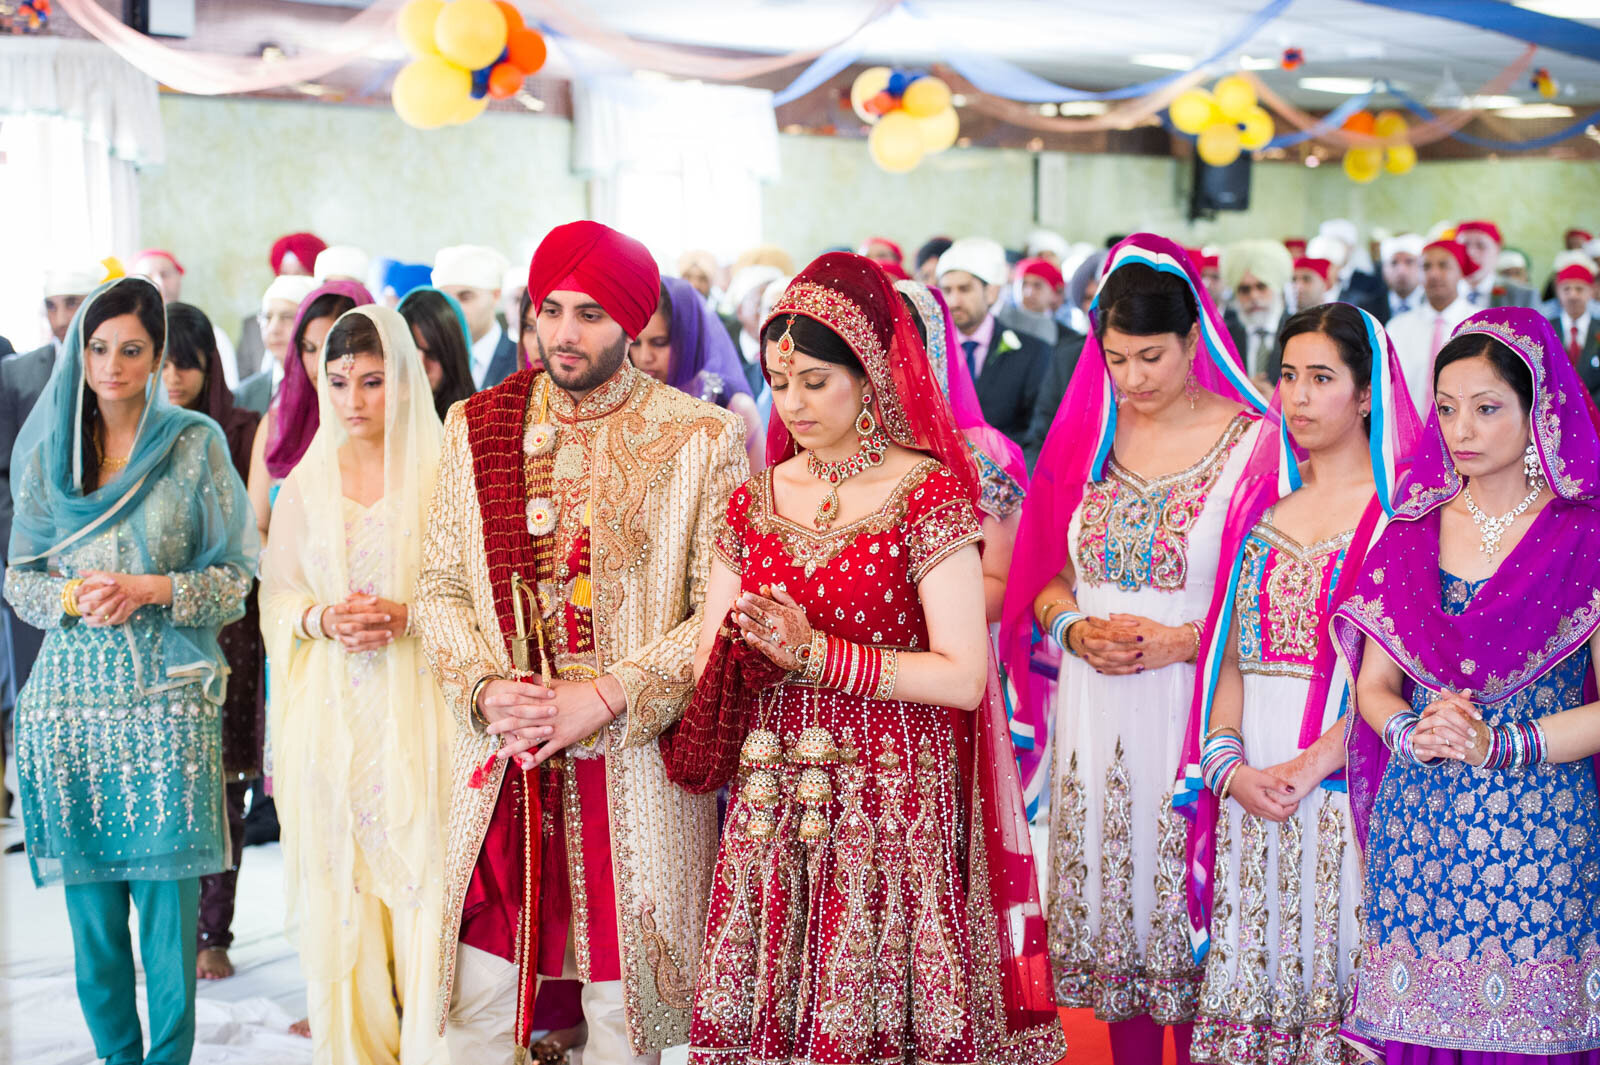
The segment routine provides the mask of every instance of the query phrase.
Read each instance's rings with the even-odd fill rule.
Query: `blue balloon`
[[[887,91],[893,96],[899,97],[903,94],[908,83],[908,80],[904,72],[896,71],[891,74],[887,84]]]

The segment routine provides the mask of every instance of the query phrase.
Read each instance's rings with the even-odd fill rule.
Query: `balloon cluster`
[[[1280,59],[1280,65],[1283,70],[1291,71],[1299,69],[1304,64],[1304,52],[1298,48],[1291,47],[1284,50]]]
[[[398,117],[415,128],[428,129],[469,122],[486,110],[489,98],[505,99],[517,94],[525,78],[540,70],[546,60],[546,44],[540,33],[526,26],[515,5],[499,0],[410,0],[399,11],[397,22],[402,41],[414,59],[399,71],[393,83],[392,102]]]
[[[0,3],[0,27],[12,35],[32,34],[39,33],[48,25],[51,13],[51,0],[24,0],[24,2],[13,4]]]
[[[1253,85],[1246,79],[1236,74],[1218,80],[1211,90],[1189,89],[1175,98],[1169,108],[1171,122],[1180,132],[1197,137],[1197,153],[1206,164],[1216,167],[1229,166],[1245,150],[1255,151],[1266,147],[1276,133],[1272,116],[1259,104]]]
[[[1408,143],[1398,143],[1387,146],[1357,147],[1347,149],[1342,164],[1345,174],[1356,183],[1367,184],[1376,179],[1383,169],[1394,175],[1403,175],[1412,170],[1418,161],[1415,147]],[[1404,136],[1408,129],[1408,122],[1401,112],[1390,110],[1374,115],[1369,111],[1361,110],[1351,115],[1342,126],[1345,131],[1387,139]]]
[[[959,133],[959,121],[948,85],[940,78],[878,66],[865,69],[853,82],[850,97],[851,105],[858,117],[873,127],[868,139],[869,154],[877,165],[888,172],[903,173],[915,168],[925,156],[942,152],[954,144]]]
[[[1552,99],[1558,94],[1559,86],[1547,68],[1541,67],[1534,72],[1530,80],[1530,87],[1539,93],[1543,98]]]

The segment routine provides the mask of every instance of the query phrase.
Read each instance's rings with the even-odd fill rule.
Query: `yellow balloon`
[[[916,119],[902,112],[896,111],[882,117],[868,137],[869,155],[883,169],[895,174],[912,170],[921,160],[925,152],[922,136]]]
[[[915,119],[925,154],[936,154],[950,148],[959,136],[959,118],[955,108],[947,106],[944,110],[934,115]]]
[[[447,59],[468,71],[474,71],[492,64],[506,47],[507,29],[504,15],[492,0],[451,0],[440,8],[434,27],[434,37],[439,52]]]
[[[487,95],[481,98],[473,99],[470,95],[454,115],[450,117],[446,124],[451,125],[467,124],[485,112],[490,101]]]
[[[1229,165],[1235,161],[1241,153],[1241,139],[1239,131],[1234,124],[1222,122],[1212,124],[1200,132],[1197,144],[1197,151],[1202,161],[1213,167],[1221,167]]]
[[[1418,159],[1416,150],[1411,144],[1403,144],[1390,147],[1386,150],[1385,155],[1384,167],[1390,173],[1396,175],[1402,175],[1411,171],[1417,163]]]
[[[421,129],[433,129],[451,122],[470,100],[471,76],[467,71],[438,56],[417,58],[406,65],[396,76],[392,90],[392,102],[398,116],[409,125]]]
[[[1172,123],[1181,132],[1196,136],[1216,121],[1220,114],[1215,100],[1210,93],[1200,89],[1191,89],[1182,93],[1174,99],[1169,109]]]
[[[951,93],[947,84],[941,79],[934,77],[923,77],[911,83],[906,89],[902,98],[902,108],[915,118],[930,118],[938,115],[950,106]]]
[[[1257,106],[1257,97],[1254,89],[1249,81],[1239,75],[1231,75],[1218,81],[1213,88],[1213,96],[1220,111],[1224,117],[1236,122],[1243,121],[1248,113]]]
[[[438,54],[434,29],[439,13],[445,5],[443,0],[410,0],[401,9],[397,17],[397,28],[402,41],[413,57],[421,57]]]
[[[1347,150],[1342,163],[1344,172],[1351,180],[1361,184],[1370,183],[1378,177],[1382,164],[1382,150],[1375,148],[1354,148]]]
[[[861,72],[853,83],[851,91],[851,105],[856,115],[864,122],[870,125],[878,122],[880,116],[870,114],[863,109],[863,102],[886,90],[892,71],[889,67],[880,66],[869,68]]]
[[[1404,134],[1408,128],[1408,123],[1404,115],[1400,112],[1392,110],[1387,110],[1380,113],[1374,118],[1373,135],[1380,138],[1386,139]]]
[[[1263,107],[1257,106],[1247,113],[1241,121],[1243,128],[1240,133],[1240,143],[1244,149],[1254,151],[1265,148],[1275,134],[1275,124],[1270,114]]]

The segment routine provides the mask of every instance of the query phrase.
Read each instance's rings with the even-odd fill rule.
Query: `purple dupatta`
[[[274,480],[286,478],[303,456],[316,434],[320,420],[316,382],[306,374],[299,350],[287,352],[284,363],[282,380],[269,408],[270,429],[264,458],[269,473]],[[335,280],[320,286],[302,300],[290,335],[296,342],[301,335],[307,314],[313,302],[323,295],[334,294],[350,298],[358,306],[375,303],[365,286],[355,281]]]
[[[1586,394],[1550,323],[1534,309],[1500,308],[1478,312],[1457,328],[1453,337],[1480,334],[1501,342],[1528,366],[1533,379],[1532,437],[1545,478],[1555,495],[1461,615],[1444,612],[1438,580],[1440,509],[1463,489],[1435,414],[1431,415],[1391,523],[1378,541],[1352,594],[1336,611],[1330,626],[1353,689],[1367,639],[1377,642],[1401,668],[1412,685],[1473,693],[1476,702],[1498,702],[1530,685],[1590,639],[1600,623],[1600,486],[1600,439]],[[1390,752],[1358,712],[1347,714],[1347,770],[1353,827],[1364,848],[1371,814]]]
[[[735,393],[751,395],[741,360],[731,337],[694,287],[679,278],[663,277],[662,282],[670,304],[669,342],[671,357],[667,383],[678,390],[724,407]]]

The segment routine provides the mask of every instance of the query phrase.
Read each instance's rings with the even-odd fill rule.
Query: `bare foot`
[[[568,1060],[568,1053],[572,1048],[585,1045],[587,1037],[587,1024],[580,1024],[573,1027],[552,1031],[540,1039],[535,1041],[530,1048],[533,1059],[543,1065],[560,1065]]]
[[[222,948],[204,948],[197,953],[197,979],[213,981],[225,979],[233,976],[235,972],[226,950]]]
[[[311,1039],[311,1031],[309,1019],[302,1019],[292,1024],[289,1028],[290,1033],[307,1039]]]

